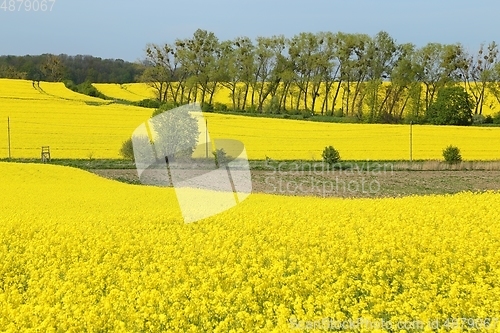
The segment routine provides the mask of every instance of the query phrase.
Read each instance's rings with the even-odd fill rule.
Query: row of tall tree
[[[0,77],[15,79],[26,79],[36,81],[50,81],[55,82],[68,80],[78,84],[85,82],[102,83],[122,83],[135,82],[136,78],[141,75],[144,70],[145,66],[141,64],[128,62],[120,59],[104,59],[87,55],[81,55],[71,56],[64,54],[57,55],[47,54],[42,55],[10,56],[0,56]]]
[[[199,29],[191,37],[162,45],[152,44],[147,46],[145,63],[147,67],[140,79],[154,88],[160,101],[181,104],[194,101],[212,104],[215,92],[223,87],[228,88],[234,111],[251,109],[281,112],[292,109],[312,110],[318,113],[362,117],[368,121],[397,122],[404,118],[417,120],[424,117],[442,88],[459,83],[465,88],[473,103],[473,113],[482,115],[486,95],[490,94],[500,104],[500,64],[498,54],[498,45],[494,42],[480,45],[477,50],[470,51],[460,44],[449,44],[429,43],[421,48],[409,43],[399,44],[386,32],[382,31],[374,36],[337,32],[301,33],[290,38],[282,36],[258,37],[254,40],[244,36],[221,42],[214,33]]]

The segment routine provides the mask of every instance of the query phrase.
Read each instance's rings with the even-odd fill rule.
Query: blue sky
[[[23,8],[19,11],[0,10],[0,55],[17,55],[51,53],[56,54],[65,53],[70,55],[85,54],[106,58],[117,58],[133,61],[143,58],[146,44],[172,42],[176,39],[189,37],[199,28],[214,32],[220,40],[230,39],[240,36],[256,37],[282,34],[289,37],[301,32],[338,31],[373,35],[384,29],[400,43],[410,42],[420,46],[429,42],[452,43],[461,43],[472,51],[476,50],[482,42],[500,41],[500,30],[498,20],[500,1],[496,0],[308,0],[254,0],[250,1],[220,0],[162,0],[56,0],[51,12],[27,11]]]

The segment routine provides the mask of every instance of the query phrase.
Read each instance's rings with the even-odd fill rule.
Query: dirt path
[[[413,195],[456,193],[463,191],[473,191],[500,190],[500,171],[392,171],[376,173],[368,172],[352,172],[340,171],[324,174],[319,174],[304,172],[275,172],[256,170],[251,170],[253,192],[267,193],[283,195],[331,197],[395,197]],[[129,183],[140,184],[136,169],[97,169],[91,171],[103,177]]]

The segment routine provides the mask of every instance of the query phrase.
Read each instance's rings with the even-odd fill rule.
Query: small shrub
[[[67,88],[78,93],[84,94],[93,97],[95,97],[103,99],[111,99],[103,94],[94,87],[90,81],[86,81],[77,85],[72,81],[71,80],[67,80],[63,82]]]
[[[119,152],[122,157],[127,160],[135,161],[136,153],[140,160],[149,159],[150,157],[149,153],[149,148],[152,143],[147,136],[135,136],[133,141],[131,137],[122,143],[122,146]],[[134,143],[136,146],[137,151],[134,151]]]
[[[213,112],[214,110],[214,106],[210,103],[203,103],[202,106],[202,111],[205,112]]]
[[[161,104],[158,99],[143,99],[143,100],[133,103],[135,105],[140,107],[151,108],[156,108],[154,109],[160,108]]]
[[[78,88],[76,84],[71,80],[67,80],[63,81],[64,84],[66,88],[67,88],[73,91],[78,92]]]
[[[257,106],[252,104],[252,105],[247,108],[246,107],[246,112],[251,113],[256,113],[257,109]]]
[[[215,163],[217,167],[223,166],[224,165],[228,162],[228,158],[226,153],[224,149],[222,147],[221,149],[217,149],[211,153],[214,155],[215,159]]]
[[[333,116],[338,117],[342,117],[344,116],[343,109],[340,108],[335,110],[334,109]]]
[[[120,150],[120,155],[125,159],[134,161],[134,156],[133,145],[132,141],[130,138],[128,139],[122,143],[122,146]]]
[[[449,163],[457,163],[462,161],[462,158],[460,153],[460,149],[457,147],[450,145],[443,150],[443,156],[446,162]]]
[[[94,87],[90,81],[86,81],[79,85],[78,84],[78,88],[79,92],[89,96],[94,97],[105,99],[106,99],[106,96],[100,92]]]
[[[277,96],[273,96],[270,101],[270,102],[265,105],[264,107],[264,111],[265,113],[274,114],[279,114],[280,112],[280,104],[279,99]]]
[[[164,112],[165,111],[171,110],[177,108],[179,105],[173,102],[167,102],[160,104],[160,106],[153,111],[152,117],[156,116]]]
[[[500,112],[498,112],[494,114],[492,118],[494,124],[500,124]]]
[[[474,114],[472,118],[472,123],[476,125],[479,125],[485,123],[485,117],[483,115],[479,114]]]
[[[493,124],[493,117],[491,115],[487,115],[484,120],[484,123],[487,124]]]
[[[330,165],[332,165],[340,161],[341,158],[339,152],[332,146],[328,146],[323,150],[322,155],[323,161]]]
[[[213,107],[214,111],[223,111],[221,112],[227,111],[228,108],[226,104],[221,103],[217,102],[218,103],[215,103]]]
[[[302,110],[301,113],[303,119],[307,119],[312,117],[314,115],[312,111],[308,110]]]

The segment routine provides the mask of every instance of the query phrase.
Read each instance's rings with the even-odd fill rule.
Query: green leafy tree
[[[418,76],[425,88],[424,92],[425,94],[424,101],[425,110],[428,111],[435,99],[436,94],[449,83],[455,80],[460,79],[459,74],[462,62],[462,50],[459,44],[448,45],[436,43],[429,43],[417,51],[415,60],[418,71]]]
[[[387,71],[385,75],[390,76],[390,81],[381,88],[383,98],[381,100],[379,104],[377,117],[373,121],[388,122],[400,122],[403,120],[405,111],[409,121],[417,121],[419,117],[419,106],[421,95],[422,85],[418,78],[418,71],[419,69],[414,60],[416,55],[415,46],[411,44],[398,45],[398,58],[393,68]]]
[[[287,45],[287,41],[283,35],[278,36],[266,37],[259,37],[256,39],[255,58],[254,66],[255,70],[252,85],[251,105],[256,104],[258,112],[262,112],[264,103],[268,96],[274,96],[282,80],[282,75],[287,69],[287,63],[286,58],[283,53]]]
[[[176,40],[176,55],[182,68],[188,72],[187,82],[189,87],[188,96],[188,101],[198,101],[198,94],[200,93],[199,100],[202,105],[206,102],[213,103],[213,97],[223,76],[221,74],[222,59],[221,44],[215,34],[205,30],[199,29],[194,32],[192,39]]]
[[[369,110],[369,114],[368,118],[370,122],[374,122],[381,118],[381,112],[379,111],[384,103],[386,103],[390,95],[386,93],[384,99],[380,99],[380,93],[383,87],[383,82],[389,78],[395,67],[399,59],[402,59],[402,49],[397,45],[395,41],[387,32],[381,31],[368,43],[367,52],[367,72],[368,70],[366,89],[366,103]]]
[[[49,81],[56,82],[60,82],[64,76],[64,66],[62,63],[60,58],[54,55],[48,55],[46,59],[42,65],[40,70],[43,74],[44,78]]]
[[[254,47],[251,40],[246,37],[240,37],[230,41],[225,41],[220,44],[221,50],[221,61],[220,72],[221,80],[220,84],[230,90],[233,110],[245,110],[245,104],[249,91],[250,84],[253,71],[253,51]]]
[[[155,134],[153,141],[157,152],[162,152],[158,158],[163,158],[168,155],[169,160],[179,157],[190,157],[197,145],[200,132],[198,130],[198,121],[190,114],[188,109],[184,107],[180,107],[172,110],[166,110],[163,106],[154,112],[152,121]]]
[[[149,44],[146,50],[146,62],[148,66],[139,78],[141,82],[144,82],[151,86],[155,92],[157,98],[160,103],[168,102],[170,101],[176,104],[184,104],[184,90],[186,89],[187,71],[181,66],[178,54],[178,44],[173,45],[167,44],[162,46],[154,44]]]
[[[341,43],[339,57],[341,65],[341,79],[343,87],[342,104],[343,115],[361,117],[363,100],[365,96],[364,88],[369,72],[369,66],[373,64],[369,64],[370,56],[368,50],[369,46],[372,41],[371,37],[365,34],[344,34],[339,40]]]
[[[488,84],[495,81],[494,72],[494,67],[497,62],[498,54],[498,46],[494,41],[486,46],[482,43],[479,50],[475,56],[463,51],[462,63],[460,67],[461,71],[461,77],[465,84],[467,90],[474,104],[474,115],[481,115],[485,103]]]
[[[436,100],[429,108],[427,114],[427,119],[430,123],[438,125],[470,125],[472,122],[472,109],[474,106],[468,94],[464,88],[460,86],[452,86],[443,88],[438,92],[438,96]]]
[[[490,73],[491,75],[490,80],[487,85],[488,90],[491,95],[495,98],[498,103],[500,103],[500,62],[496,62],[493,66],[491,71]]]

